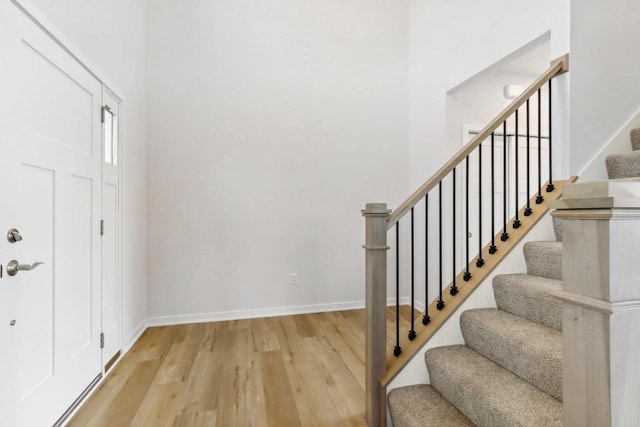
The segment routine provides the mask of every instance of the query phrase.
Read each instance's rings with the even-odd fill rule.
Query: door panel
[[[65,276],[67,292],[74,297],[64,299],[61,304],[62,317],[60,316],[61,325],[68,333],[61,337],[62,346],[69,349],[73,358],[96,339],[92,333],[94,329],[92,311],[92,288],[85,285],[92,282],[93,237],[94,232],[98,227],[93,218],[93,179],[85,177],[71,176],[69,179],[70,197],[63,222],[66,230],[65,235],[60,237],[59,244],[74,250],[67,249],[61,267],[61,276]]]
[[[27,124],[25,130],[34,134],[44,136],[49,140],[87,154],[91,154],[92,112],[93,95],[85,87],[81,81],[77,81],[54,63],[39,49],[22,40],[22,63],[18,65],[24,70],[24,79],[19,80],[25,84],[20,87],[25,100],[38,99],[36,104],[26,102],[20,104],[23,109],[22,113],[26,113],[33,117]],[[69,126],[68,117],[74,117],[73,126]],[[46,50],[46,45],[41,48]]]
[[[54,310],[51,302],[54,297],[54,280],[52,264],[46,263],[27,274],[19,274],[14,277],[4,277],[5,283],[16,287],[20,292],[17,330],[20,331],[18,345],[18,360],[21,377],[19,395],[21,400],[54,374]],[[55,172],[50,169],[22,164],[17,167],[18,174],[16,182],[21,182],[19,194],[15,194],[15,206],[28,206],[15,221],[13,226],[22,232],[23,241],[11,245],[10,249],[3,251],[5,256],[11,254],[11,258],[24,263],[54,259],[53,237],[55,220],[54,216]],[[29,330],[28,334],[22,333]]]
[[[8,382],[1,382],[0,425],[39,426],[52,425],[101,371],[100,328],[100,306],[101,254],[99,227],[101,200],[101,141],[100,114],[102,84],[97,80],[10,2],[0,1],[0,92],[4,95],[0,113],[0,238],[0,262],[6,267],[8,260],[17,260],[20,264],[45,263],[30,271],[20,271],[13,278],[7,274],[0,280],[0,332],[3,345],[0,373]],[[4,235],[13,226],[24,236],[22,241],[10,244]]]

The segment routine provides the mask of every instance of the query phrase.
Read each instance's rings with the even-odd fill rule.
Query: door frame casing
[[[123,299],[123,244],[124,240],[123,230],[124,226],[123,219],[123,181],[124,158],[123,153],[124,124],[125,119],[123,98],[120,96],[106,84],[102,81],[102,101],[104,107],[106,94],[118,102],[118,143],[116,164],[118,171],[118,193],[117,197],[118,203],[117,215],[118,217],[117,240],[117,257],[116,261],[117,269],[117,305],[116,309],[118,314],[118,348],[120,352],[120,356],[109,368],[113,367],[119,361],[123,354],[123,308],[124,304]],[[106,372],[105,367],[113,355],[105,357],[103,353],[102,367],[103,371],[103,377]],[[103,159],[102,164],[103,172],[105,166],[104,155],[104,128],[103,131],[103,138],[102,153]],[[104,218],[104,207],[102,203],[102,215]],[[104,172],[101,185],[104,187]],[[104,309],[104,300],[100,306]]]

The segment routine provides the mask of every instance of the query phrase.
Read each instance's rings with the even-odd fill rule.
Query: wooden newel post
[[[565,426],[640,426],[640,182],[618,181],[598,181],[568,185],[563,188],[563,199],[552,203],[557,210],[552,214],[563,220],[563,290],[557,295],[563,302],[563,409]]]
[[[365,341],[366,363],[366,415],[369,427],[386,427],[386,391],[380,381],[386,371],[386,306],[387,298],[386,294],[387,264],[387,218],[391,212],[384,203],[371,203],[361,212],[365,218],[366,230],[365,244],[366,258],[366,295],[365,299],[366,309],[366,332]]]

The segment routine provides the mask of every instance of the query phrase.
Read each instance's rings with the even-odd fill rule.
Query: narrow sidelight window
[[[102,113],[104,134],[104,162],[110,164],[117,165],[118,154],[117,156],[118,145],[118,118],[117,116],[108,105],[104,105]]]

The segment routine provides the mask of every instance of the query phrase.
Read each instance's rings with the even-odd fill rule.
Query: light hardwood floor
[[[308,426],[365,426],[364,409],[364,310],[347,311],[149,328],[116,366],[99,388],[70,422],[68,426],[216,426],[220,427],[261,426],[279,427]],[[401,307],[401,323],[408,324],[411,308]],[[388,346],[393,346],[394,332],[392,327],[388,335]]]

